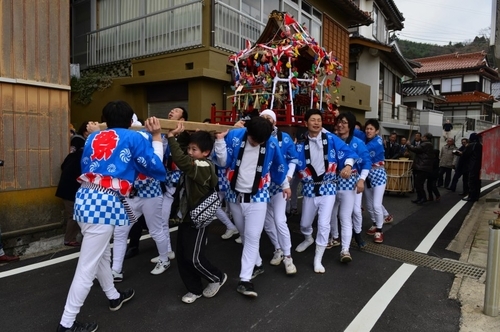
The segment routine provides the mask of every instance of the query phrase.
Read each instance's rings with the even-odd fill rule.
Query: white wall
[[[362,53],[359,59],[359,65],[356,74],[356,80],[369,86],[370,86],[370,102],[371,112],[367,112],[365,115],[365,118],[378,118],[378,114],[379,82],[379,73],[380,63],[379,57],[370,55],[367,48],[365,48]]]

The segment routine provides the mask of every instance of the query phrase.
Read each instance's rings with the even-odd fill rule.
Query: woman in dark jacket
[[[433,168],[434,160],[434,149],[433,145],[430,141],[433,137],[431,133],[426,133],[422,138],[421,143],[417,146],[413,146],[407,143],[408,150],[415,153],[415,158],[412,166],[414,171],[415,183],[415,189],[417,193],[417,197],[414,201],[413,199],[412,202],[418,204],[422,204],[426,202],[426,194],[424,188],[424,184],[426,180],[432,172]]]

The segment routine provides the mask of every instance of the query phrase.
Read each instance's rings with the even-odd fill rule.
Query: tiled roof
[[[486,52],[476,52],[463,54],[456,53],[437,56],[424,58],[414,59],[412,60],[421,64],[421,68],[415,68],[416,74],[435,72],[477,68],[483,66],[487,66],[486,56]]]
[[[330,2],[335,3],[331,5],[333,5],[342,12],[344,13],[344,18],[347,19],[348,27],[355,27],[364,25],[368,26],[373,23],[373,19],[371,18],[371,14],[360,9],[353,0],[331,0]]]
[[[437,101],[437,103],[475,103],[486,102],[495,100],[493,96],[486,93],[477,91],[471,92],[465,92],[461,94],[457,94],[445,95],[445,101]]]
[[[416,82],[404,83],[402,87],[403,96],[418,96],[428,94],[430,91],[432,94],[432,84],[428,81],[414,81]]]

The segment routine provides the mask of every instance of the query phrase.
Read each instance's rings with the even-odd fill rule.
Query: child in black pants
[[[227,275],[211,264],[205,256],[205,250],[208,227],[195,229],[189,215],[188,206],[193,206],[213,188],[217,185],[218,180],[213,164],[206,159],[212,151],[214,140],[208,131],[198,131],[191,134],[187,154],[184,154],[174,136],[184,131],[183,123],[179,122],[176,129],[172,130],[168,133],[168,143],[171,149],[172,160],[183,173],[182,186],[180,193],[180,200],[179,207],[182,217],[182,221],[178,228],[177,247],[178,268],[182,280],[189,292],[182,297],[183,303],[192,303],[203,295],[205,297],[212,297],[216,295],[220,288],[227,281]],[[209,281],[209,285],[203,289],[202,278]],[[189,191],[189,197],[185,194]]]

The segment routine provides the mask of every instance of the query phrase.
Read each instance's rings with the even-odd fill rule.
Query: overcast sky
[[[447,45],[451,40],[452,44],[467,41],[472,41],[476,36],[480,35],[482,30],[491,26],[492,1],[497,0],[394,0],[396,5],[405,18],[403,30],[396,33],[400,39],[410,40],[416,42]]]

